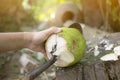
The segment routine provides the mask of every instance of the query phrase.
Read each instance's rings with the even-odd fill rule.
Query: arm
[[[8,51],[12,50],[16,50],[21,49],[27,47],[27,45],[32,41],[30,41],[32,37],[33,34],[31,33],[18,32],[16,33],[0,33],[0,52]],[[25,38],[25,36],[26,36],[26,37]]]
[[[60,28],[52,27],[54,28],[50,28],[43,31],[37,32],[23,32],[9,33],[0,33],[0,52],[15,50],[18,50],[24,48],[28,48],[32,50],[37,51],[45,52],[44,47],[44,43],[46,40],[51,34],[60,32],[61,30]]]

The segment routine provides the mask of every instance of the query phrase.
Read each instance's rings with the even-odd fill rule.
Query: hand
[[[39,51],[43,53],[45,53],[45,42],[51,34],[58,33],[61,31],[61,28],[53,27],[48,29],[47,29],[40,32],[34,32],[32,35],[32,39],[30,45],[29,44],[28,48],[35,51]]]

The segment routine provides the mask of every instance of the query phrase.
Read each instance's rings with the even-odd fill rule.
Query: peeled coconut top
[[[85,40],[81,33],[79,32],[80,31],[74,28],[62,28],[62,31],[60,33],[51,35],[46,42],[46,46],[45,47],[47,55],[49,59],[53,56],[51,55],[57,55],[58,57],[58,59],[55,63],[55,65],[59,67],[66,67],[72,65],[76,63],[84,56],[85,50]],[[56,44],[56,50],[55,52],[51,54],[51,52],[53,49],[53,47],[54,49]]]

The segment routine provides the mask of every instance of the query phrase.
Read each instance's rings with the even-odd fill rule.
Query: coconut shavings
[[[99,53],[98,46],[95,46],[94,51],[94,56],[98,56],[100,52]]]
[[[114,61],[118,60],[118,56],[120,55],[120,46],[118,46],[113,49],[114,52],[106,55],[100,58],[102,61]]]
[[[115,54],[119,56],[120,56],[120,46],[118,46],[113,49]]]
[[[116,54],[112,53],[108,54],[100,58],[101,60],[106,61],[114,61],[118,60],[118,56]]]
[[[113,44],[108,44],[110,45],[105,45],[105,50],[112,50],[113,46],[115,45]]]

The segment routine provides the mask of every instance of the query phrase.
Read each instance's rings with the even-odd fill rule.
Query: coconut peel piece
[[[61,67],[66,67],[74,64],[78,62],[83,57],[85,50],[85,40],[84,38],[78,30],[73,28],[62,28],[62,32],[59,32],[61,33],[51,35],[46,42],[46,47],[45,45],[47,55],[49,59],[53,56],[52,55],[57,55],[58,57],[58,59],[55,63],[56,66]],[[54,45],[58,45],[56,47],[56,51],[51,55],[50,52],[51,52]]]
[[[110,53],[100,58],[102,61],[114,61],[118,60],[118,56],[117,55],[113,53]]]
[[[105,45],[105,50],[112,50],[112,49],[114,46],[114,44],[108,44],[110,45]]]
[[[117,46],[113,49],[114,53],[111,53],[104,56],[100,58],[101,60],[106,61],[114,61],[118,60],[118,56],[120,56],[120,46]]]
[[[94,56],[98,56],[100,53],[98,49],[98,46],[95,46],[94,51]]]
[[[114,48],[114,53],[119,56],[120,56],[120,46],[118,46]]]

